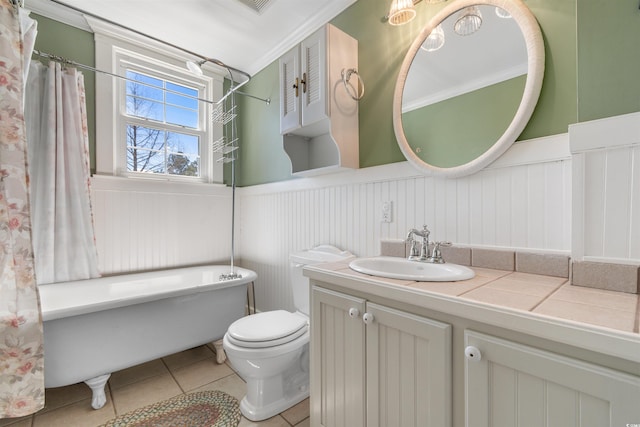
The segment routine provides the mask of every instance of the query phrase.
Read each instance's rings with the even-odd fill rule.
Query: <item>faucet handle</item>
[[[434,242],[434,248],[433,248],[431,257],[429,258],[429,262],[436,263],[445,263],[440,250],[440,247],[449,247],[453,244],[449,241],[441,241],[439,242]]]
[[[439,250],[439,247],[450,247],[452,246],[452,242],[448,241],[441,241],[439,242],[434,242],[435,248],[434,246],[434,250]]]
[[[411,260],[415,259],[419,257],[419,252],[417,246],[417,241],[411,237],[408,241],[410,244],[409,254],[408,259]]]

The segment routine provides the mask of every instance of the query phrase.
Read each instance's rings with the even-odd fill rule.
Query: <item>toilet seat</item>
[[[276,310],[274,311],[264,312],[249,316],[243,317],[232,324],[227,331],[227,337],[230,343],[240,347],[249,348],[266,348],[285,344],[292,341],[306,333],[308,329],[308,320],[301,315],[282,310]]]

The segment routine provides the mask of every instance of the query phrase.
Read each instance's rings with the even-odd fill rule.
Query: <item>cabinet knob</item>
[[[472,361],[477,362],[481,360],[482,359],[482,355],[480,351],[477,347],[473,346],[467,346],[465,349],[465,356],[468,361]]]
[[[373,323],[374,319],[374,315],[370,313],[364,313],[362,318],[365,324],[368,324],[366,325]]]
[[[354,307],[349,309],[348,313],[351,318],[357,318],[359,315],[359,310],[356,308]]]

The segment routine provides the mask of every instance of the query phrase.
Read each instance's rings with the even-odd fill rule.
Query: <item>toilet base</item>
[[[296,364],[282,374],[268,378],[247,378],[247,393],[240,403],[240,409],[245,418],[254,421],[260,421],[274,416],[297,404],[309,396],[309,380],[307,344],[303,353],[300,364]]]
[[[286,410],[309,397],[309,391],[308,388],[300,392],[287,398],[282,398],[265,406],[257,407],[249,402],[246,395],[240,402],[240,409],[243,416],[251,421],[258,422],[272,417]]]

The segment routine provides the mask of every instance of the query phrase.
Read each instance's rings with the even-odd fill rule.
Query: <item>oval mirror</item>
[[[456,0],[444,8],[428,22],[411,46],[403,62],[396,84],[393,103],[393,116],[394,130],[401,150],[409,162],[427,175],[458,177],[479,171],[502,155],[518,137],[531,117],[539,96],[544,72],[544,48],[541,31],[533,14],[521,0]]]

